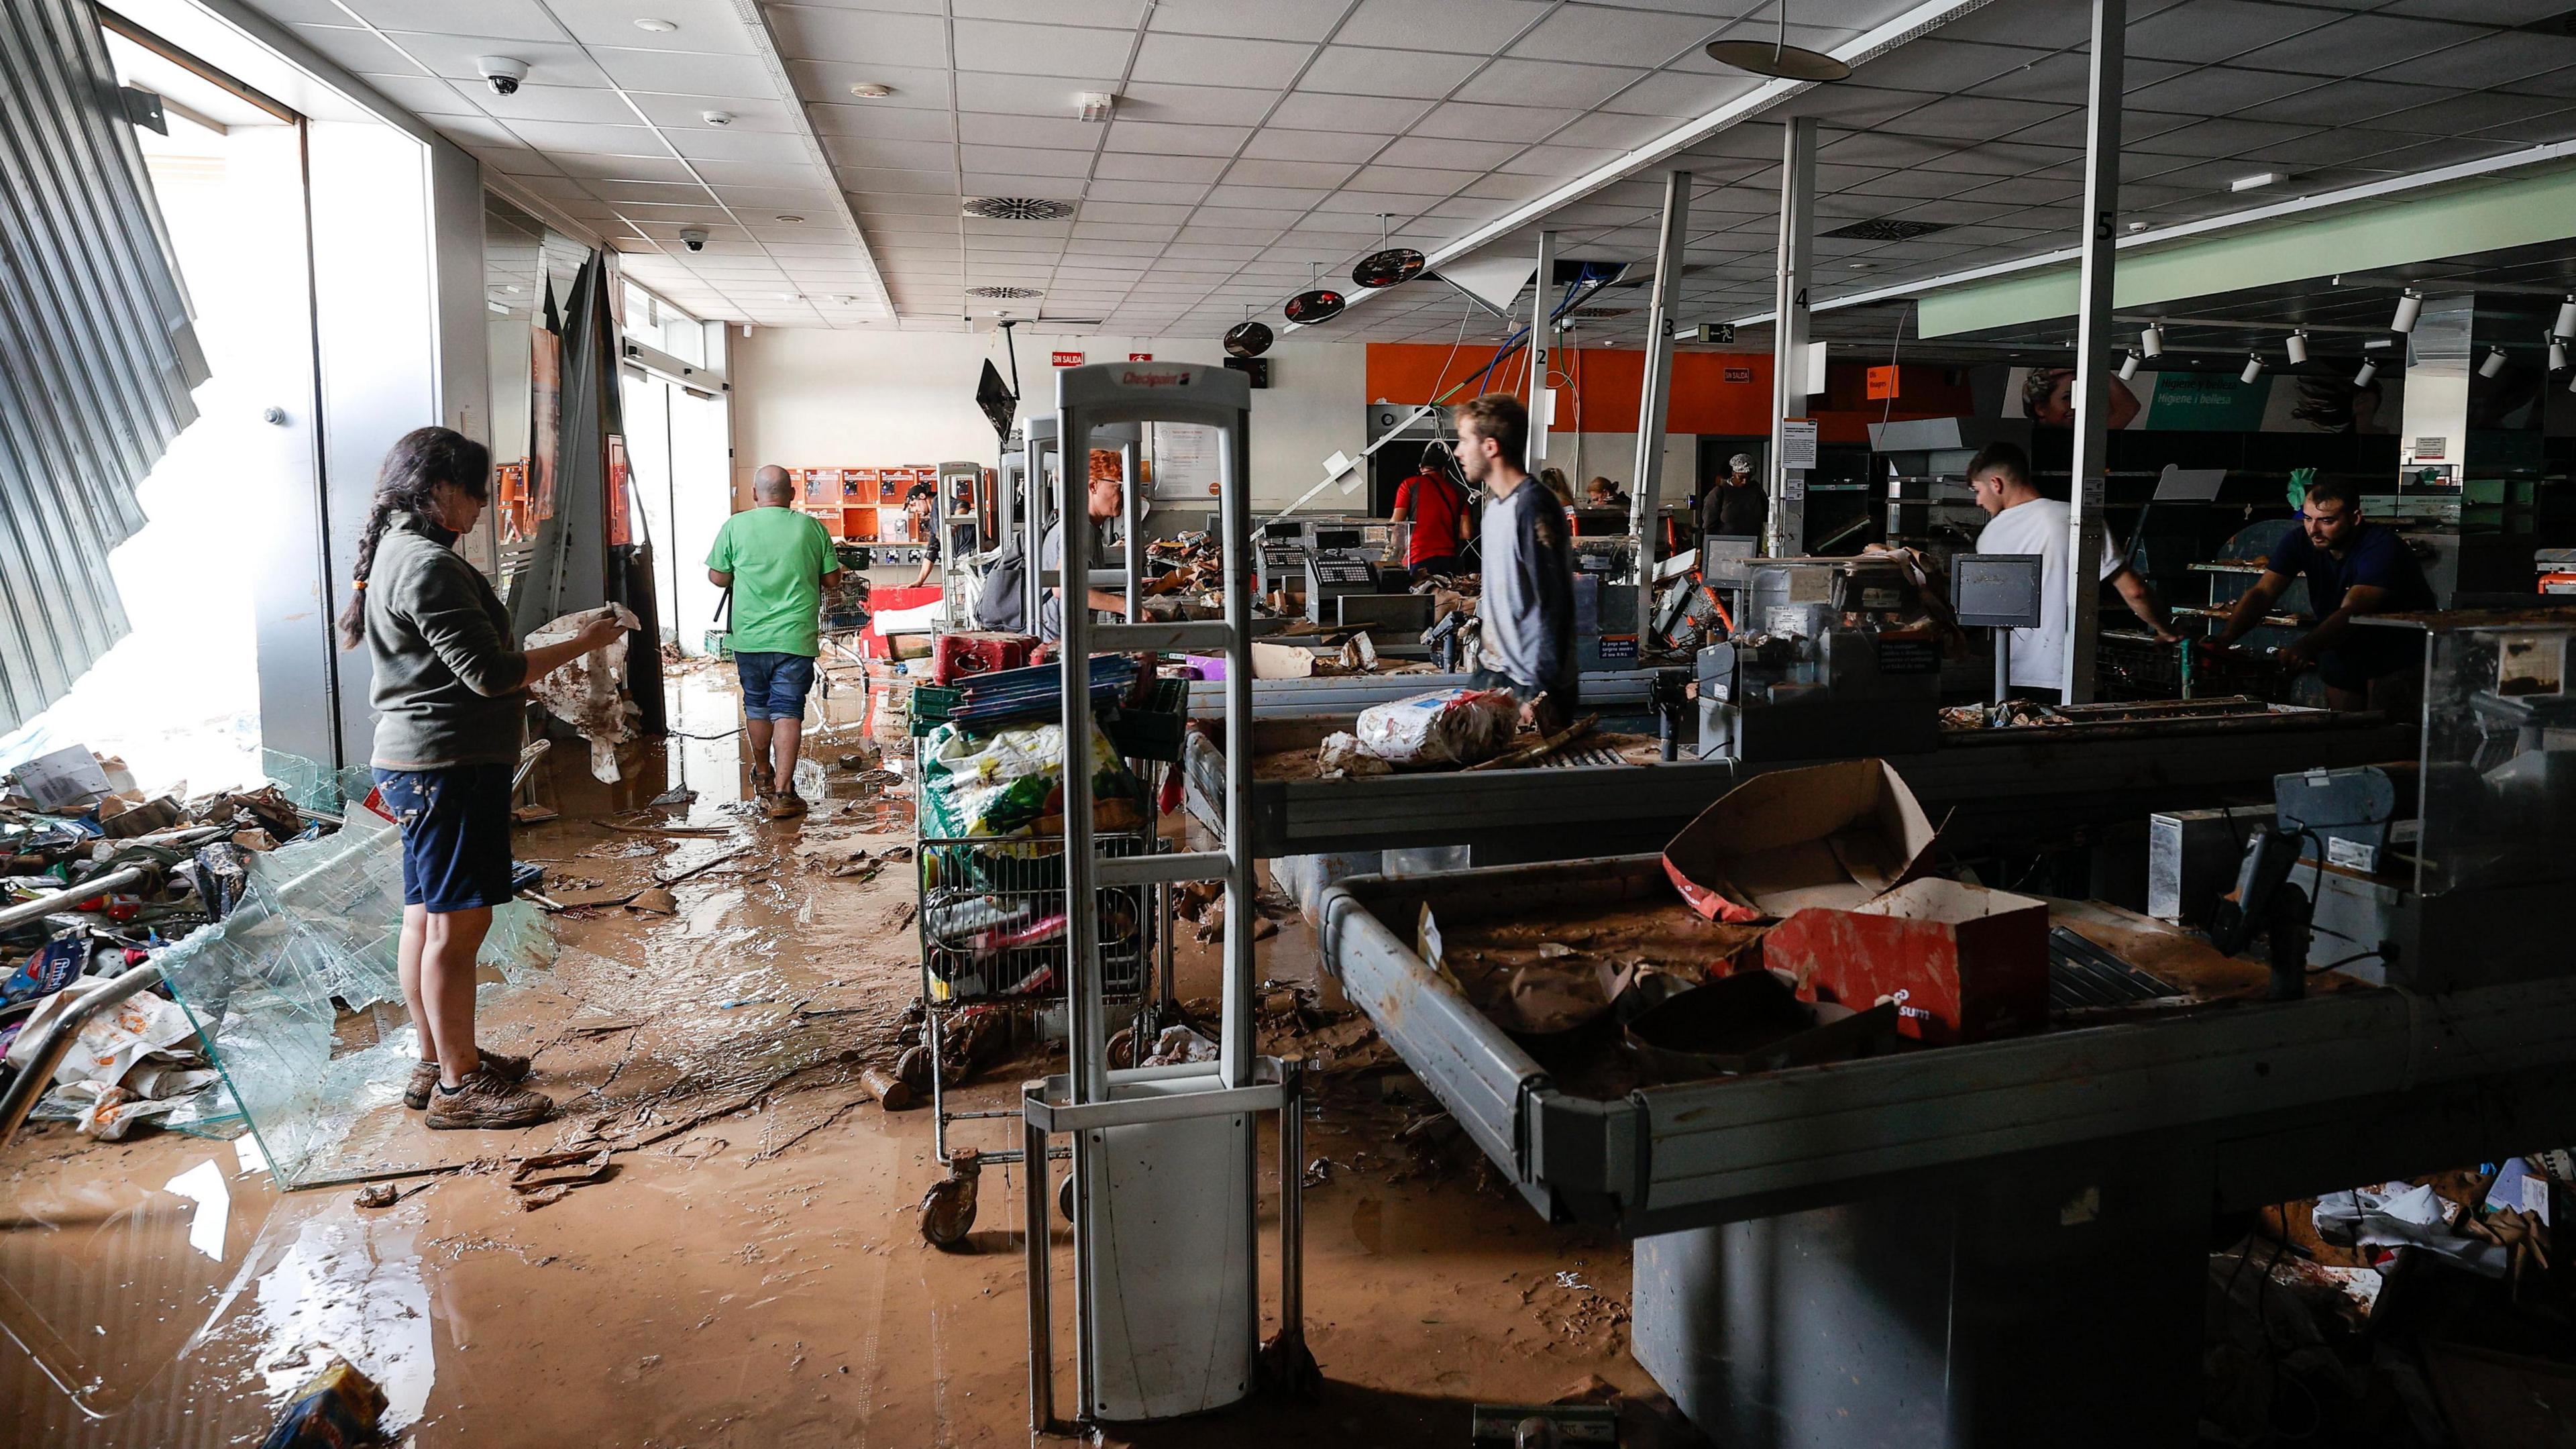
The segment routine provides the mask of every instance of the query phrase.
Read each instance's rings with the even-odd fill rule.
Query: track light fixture
[[[2365,359],[2353,378],[2353,384],[2356,388],[2369,385],[2379,369],[2379,363],[2374,359]]]
[[[2411,334],[2422,309],[2423,296],[2410,288],[2402,292],[2390,324],[2390,330],[2399,334]]]
[[[2569,344],[2561,338],[2553,337],[2548,340],[2548,370],[2553,373],[2567,369],[2570,364]]]
[[[2141,352],[2144,357],[2152,359],[2161,355],[2164,345],[2164,335],[2160,323],[2150,323],[2141,333]]]
[[[2135,350],[2126,351],[2117,373],[2118,377],[2125,381],[2134,378],[2138,370],[2141,358]]]
[[[2557,312],[2551,335],[2564,338],[2576,338],[2576,295],[2568,295],[2563,300]]]
[[[2265,371],[2265,366],[2259,355],[2249,355],[2243,368],[2240,373],[2240,383],[2249,385],[2255,383]]]
[[[2295,367],[2303,366],[2309,361],[2308,348],[2308,334],[2303,330],[2296,330],[2289,335],[2285,342],[2286,354],[2290,366]]]
[[[2488,353],[2481,361],[2477,371],[2482,377],[2493,378],[2502,374],[2508,364],[2508,356],[2502,347],[2491,345]]]

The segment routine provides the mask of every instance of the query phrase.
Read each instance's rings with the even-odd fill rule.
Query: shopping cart
[[[1060,837],[919,838],[916,850],[923,1017],[922,1041],[905,1058],[903,1076],[930,1098],[937,1160],[959,1171],[950,1131],[953,1123],[1021,1117],[1017,1101],[1003,1109],[951,1108],[947,1090],[963,1066],[1038,1038],[1043,1015],[1061,1016],[1064,1005],[1065,902],[1063,841]],[[1158,884],[1097,889],[1103,996],[1112,1013],[1130,1013],[1130,1053],[1141,1056],[1176,1013],[1172,1009],[1172,887]],[[1096,835],[1101,856],[1122,857],[1152,852],[1161,845],[1150,817],[1136,828]],[[922,1216],[923,1236],[943,1247],[973,1224],[971,1197],[958,1212]],[[976,1149],[972,1167],[1023,1162],[1018,1145]],[[1069,1157],[1069,1146],[1050,1155]]]

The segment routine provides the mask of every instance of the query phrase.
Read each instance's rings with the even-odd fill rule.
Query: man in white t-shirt
[[[2019,446],[1999,441],[1981,450],[1970,464],[1969,478],[1977,504],[1991,517],[1976,542],[1979,554],[2035,554],[2042,557],[2041,625],[2011,631],[2010,683],[2017,693],[2036,695],[2054,702],[2062,686],[2067,632],[2070,505],[2044,497],[2033,487],[2028,456]],[[2117,588],[2126,605],[2165,643],[2179,641],[2150,585],[2127,565],[2122,549],[2105,528],[2099,578]]]

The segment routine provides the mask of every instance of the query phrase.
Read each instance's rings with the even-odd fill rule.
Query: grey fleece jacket
[[[1529,479],[1507,497],[1487,500],[1480,526],[1482,648],[1523,701],[1576,683],[1575,628],[1570,541],[1563,508],[1544,485]]]
[[[453,536],[409,514],[397,514],[379,542],[366,590],[365,632],[372,668],[371,704],[377,714],[371,762],[380,769],[425,770],[457,765],[516,762],[520,748],[527,658],[512,635],[508,612],[480,571],[451,548]]]

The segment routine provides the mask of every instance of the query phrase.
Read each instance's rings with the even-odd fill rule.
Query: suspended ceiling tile
[[[405,0],[351,0],[347,8],[368,23],[388,30],[441,31],[506,40],[561,41],[570,38],[549,13],[546,7],[531,0],[444,0],[433,9]]]
[[[1107,149],[1140,154],[1178,154],[1225,157],[1234,155],[1251,133],[1246,128],[1208,125],[1172,124],[1121,118],[1108,128]]]
[[[739,131],[728,128],[703,128],[699,129],[675,129],[665,133],[669,144],[691,161],[736,162],[761,162],[811,168],[811,157],[803,137],[771,132]]]
[[[1444,97],[1478,67],[1478,59],[1471,55],[1422,51],[1406,51],[1336,44],[1323,48],[1299,84],[1300,91],[1347,95],[1433,99]]]
[[[2336,18],[2331,11],[2303,6],[2280,6],[2254,3],[2250,0],[2194,0],[2152,16],[2132,19],[2126,34],[2128,53],[2145,58],[2206,63],[2224,61],[2320,27]]]
[[[1263,88],[1219,84],[1189,85],[1135,81],[1126,86],[1118,104],[1120,115],[1153,122],[1251,126],[1261,123],[1278,101],[1277,91]]]
[[[2235,66],[2336,78],[2358,75],[2453,45],[2477,39],[2486,33],[2474,27],[2440,23],[2429,20],[2355,14],[2307,31],[2287,41],[2249,51],[2230,60]]]
[[[1382,98],[1312,93],[1302,89],[1283,98],[1267,127],[1392,136],[1406,131],[1427,109],[1427,103],[1419,99]]]
[[[1228,163],[1224,158],[1176,155],[1152,155],[1113,152],[1100,155],[1094,174],[1105,179],[1177,180],[1213,183],[1224,173]]]
[[[964,169],[969,172],[1003,173],[1009,172],[1030,176],[1083,178],[1092,173],[1092,155],[1086,152],[1029,148],[967,145],[959,148]]]
[[[848,190],[865,193],[935,193],[958,194],[959,178],[955,170],[835,166],[835,174]]]
[[[651,6],[640,5],[634,0],[544,0],[543,7],[573,39],[590,45],[746,54],[753,53],[753,41],[737,15],[727,5],[706,3],[702,0],[660,0]],[[678,30],[659,33],[643,32],[633,21],[647,16],[677,22]],[[415,0],[404,8],[421,9]]]
[[[944,192],[931,191],[912,193],[870,192],[857,198],[857,205],[868,214],[896,214],[945,218],[953,222],[958,220],[963,200],[962,193],[951,190]],[[727,189],[719,188],[720,195]]]
[[[1630,65],[1658,63],[1677,54],[1696,49],[1724,28],[1726,19],[1710,15],[1609,9],[1578,3],[1558,9],[1512,45],[1507,54],[1518,58]]]
[[[1507,141],[1469,140],[1418,136],[1397,139],[1377,158],[1382,165],[1402,167],[1421,167],[1482,172],[1503,164],[1525,149],[1524,144]]]
[[[790,59],[783,63],[797,92],[817,112],[830,108],[877,111],[927,109],[945,112],[952,102],[951,76],[947,70],[849,62]],[[863,83],[889,86],[893,92],[887,96],[863,99],[853,96],[849,87]]]
[[[696,186],[697,179],[683,162],[667,157],[634,157],[566,152],[552,157],[558,167],[568,175],[614,182],[652,182]]]
[[[813,104],[806,108],[814,130],[821,136],[840,135],[898,141],[950,141],[971,123],[1003,119],[969,114],[952,119],[948,110],[911,107],[887,108],[853,104]]]
[[[1099,149],[1104,127],[1069,116],[1009,116],[962,112],[957,119],[957,139],[972,145],[1068,150],[1089,153]]]
[[[1135,39],[1132,30],[961,19],[954,22],[955,63],[960,70],[1029,75],[1088,75],[1114,78],[1124,74]]]
[[[954,174],[958,148],[940,141],[901,141],[826,135],[819,138],[827,156],[839,167],[867,169],[891,169]]]
[[[1153,12],[1154,31],[1314,42],[1324,39],[1348,8],[1348,0],[1262,0],[1258,3],[1246,3],[1242,0],[1160,0]]]
[[[958,109],[962,111],[1063,118],[1079,116],[1079,95],[1117,89],[1114,80],[1056,75],[1034,76],[961,71],[954,77]]]
[[[1351,177],[1355,168],[1343,162],[1305,162],[1244,159],[1235,161],[1225,174],[1228,185],[1271,186],[1330,189],[1341,185]]]
[[[795,59],[880,61],[904,66],[945,69],[951,62],[946,21],[939,16],[792,4],[767,4],[761,7],[782,56]]]
[[[1597,105],[1646,76],[1644,71],[1633,68],[1504,58],[1493,62],[1458,89],[1457,99],[1492,103],[1585,108]]]
[[[1086,194],[1107,201],[1123,201],[1185,203],[1195,202],[1208,189],[1202,183],[1126,180],[1102,180],[1091,183]]]
[[[615,84],[628,89],[713,95],[773,96],[773,83],[765,64],[751,56],[594,47],[588,53]]]
[[[1314,51],[1313,45],[1286,41],[1231,38],[1168,33],[1158,30],[1146,36],[1133,64],[1132,79],[1144,82],[1200,83],[1215,80],[1240,87],[1273,88],[1287,86]]]
[[[2460,92],[2368,80],[2344,80],[2322,85],[2245,108],[2239,114],[2247,118],[2326,125],[2375,123],[2380,117],[2460,96]]]
[[[675,130],[725,129],[737,133],[793,133],[797,128],[795,115],[786,103],[773,100],[731,97],[715,98],[703,96],[634,91],[627,96],[651,124]],[[720,129],[703,119],[710,110],[732,116]]]

